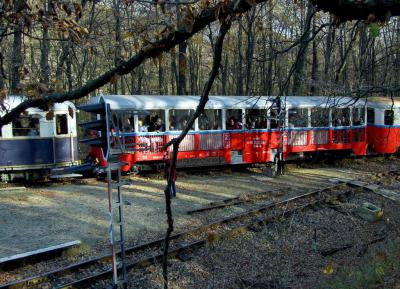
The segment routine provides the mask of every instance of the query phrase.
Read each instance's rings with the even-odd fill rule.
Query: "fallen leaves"
[[[331,262],[331,264],[328,264],[323,270],[323,274],[328,275],[332,275],[334,272],[334,266]]]

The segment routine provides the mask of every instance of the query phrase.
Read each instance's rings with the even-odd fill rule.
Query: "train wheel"
[[[96,177],[97,180],[101,181],[105,181],[107,176],[108,175],[104,172],[97,172]]]
[[[140,166],[134,165],[131,167],[130,173],[131,171],[131,174],[136,175],[140,174],[141,169]]]

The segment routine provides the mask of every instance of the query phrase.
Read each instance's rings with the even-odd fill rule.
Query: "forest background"
[[[374,15],[370,15],[364,20],[342,22],[340,18],[326,13],[317,13],[315,7],[308,1],[272,0],[258,4],[249,2],[253,7],[246,13],[236,14],[232,26],[225,38],[220,70],[210,94],[219,95],[349,95],[366,96],[378,93],[398,94],[400,62],[399,30],[400,26],[398,16],[376,22]],[[194,20],[203,10],[224,3],[219,1],[205,0],[189,2],[106,0],[81,1],[59,0],[4,0],[0,5],[0,96],[4,98],[8,94],[26,95],[35,98],[51,93],[74,90],[138,53],[144,47],[157,41],[173,31],[190,32],[194,24]],[[213,46],[218,35],[219,24],[215,22],[167,52],[159,53],[125,75],[115,75],[102,89],[104,94],[137,94],[170,95],[181,94],[199,95],[211,69],[213,57]],[[99,93],[98,89],[90,95]]]

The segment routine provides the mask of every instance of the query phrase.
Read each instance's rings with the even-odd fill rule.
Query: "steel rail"
[[[254,209],[228,217],[224,218],[190,230],[173,234],[170,239],[174,240],[198,233],[201,233],[213,227],[233,222],[254,216],[264,212],[272,208],[288,204],[290,202],[299,200],[304,198],[322,193],[339,187],[344,186],[344,184],[336,184],[324,188],[315,190],[277,202],[271,202],[258,208]],[[69,265],[65,267],[47,272],[20,280],[13,281],[6,284],[0,285],[0,289],[10,289],[25,288],[31,285],[36,285],[47,282],[52,282],[61,276],[65,276],[78,271],[86,267],[98,264],[102,264],[111,260],[111,254],[106,254],[87,260]],[[161,245],[163,244],[165,238],[160,238],[147,243],[133,246],[126,249],[126,254],[131,254],[142,250]],[[60,283],[59,288],[63,288],[66,286],[61,284]],[[97,274],[107,274],[104,272]]]
[[[274,190],[270,191],[258,192],[253,196],[248,198],[244,197],[238,197],[223,199],[223,200],[210,203],[208,205],[201,207],[197,209],[189,210],[186,213],[190,215],[196,213],[208,211],[216,209],[224,208],[237,205],[250,203],[264,200],[270,197],[268,194],[273,194],[278,193],[284,191],[282,190]]]
[[[246,230],[250,230],[256,224],[262,226],[284,217],[288,217],[294,213],[314,206],[323,201],[321,200],[317,200],[306,204],[293,208],[282,213],[275,214],[274,216],[259,218],[251,221],[244,225],[242,225],[221,234],[214,236],[213,241],[227,239],[231,236],[235,235],[238,233],[242,233]],[[93,284],[93,282],[100,281],[111,276],[113,271],[109,268],[108,270],[71,282],[55,288],[58,289],[62,289],[81,288],[87,285]],[[208,238],[205,238],[186,245],[179,244],[177,247],[170,250],[168,254],[169,258],[177,256],[180,253],[190,251],[192,252],[202,246],[209,242]],[[128,270],[145,268],[155,264],[162,260],[163,254],[159,254],[136,261],[132,262],[126,265]]]

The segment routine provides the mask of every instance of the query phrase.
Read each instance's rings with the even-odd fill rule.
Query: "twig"
[[[179,146],[181,142],[187,134],[197,118],[201,115],[209,98],[209,94],[215,79],[218,74],[221,62],[224,38],[231,25],[231,21],[227,19],[221,21],[222,22],[218,38],[216,44],[215,43],[213,66],[208,79],[203,89],[200,100],[195,112],[191,117],[186,128],[182,131],[178,137],[173,139],[163,146],[165,151],[172,145],[173,149],[172,151],[169,171],[167,185],[164,191],[166,204],[167,222],[168,226],[165,238],[162,266],[163,266],[163,271],[164,289],[168,289],[168,262],[167,264],[170,237],[174,229],[173,224],[174,226],[171,207],[171,194],[172,176],[172,172],[176,167],[177,157]]]
[[[232,15],[244,13],[256,5],[269,0],[256,0],[251,3],[246,0],[231,0],[225,4],[221,10],[221,5],[203,9],[194,19],[191,31],[172,31],[163,36],[158,40],[153,43],[149,43],[143,46],[139,52],[126,61],[122,61],[120,64],[105,72],[95,78],[88,81],[78,89],[66,92],[58,92],[47,94],[41,94],[38,98],[25,100],[7,113],[0,117],[0,127],[9,123],[27,109],[33,107],[41,107],[55,103],[63,102],[69,100],[75,100],[83,97],[112,81],[117,76],[124,75],[129,73],[133,70],[138,67],[147,59],[156,57],[163,52],[166,52],[177,45],[187,40],[200,31],[208,25],[220,19],[226,19]]]

